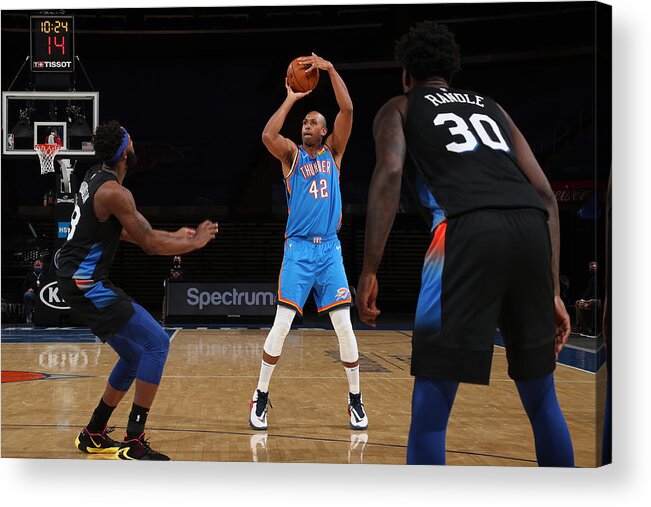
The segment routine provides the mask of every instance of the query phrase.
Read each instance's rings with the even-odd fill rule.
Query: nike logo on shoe
[[[353,410],[350,412],[352,413],[355,420],[355,421],[359,423],[362,419],[358,417],[355,411]]]
[[[133,460],[137,459],[135,458],[130,457],[127,453],[130,449],[130,447],[126,447],[119,449],[118,453],[117,453],[119,457],[120,458],[128,460]]]
[[[363,403],[362,403],[360,394],[349,394],[349,399],[348,412],[350,419],[350,424],[351,428],[357,430],[364,429],[368,426],[368,422]]]

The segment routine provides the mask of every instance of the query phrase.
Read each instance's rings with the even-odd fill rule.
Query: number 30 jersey
[[[309,153],[300,146],[294,159],[289,176],[285,180],[285,187],[288,204],[288,215],[285,237],[328,237],[336,234],[340,228],[342,216],[342,203],[339,182],[339,169],[336,165],[330,149],[327,145],[318,147],[315,158],[310,157]]]
[[[547,210],[538,194],[519,167],[516,158],[509,125],[504,114],[494,100],[471,91],[448,88],[417,87],[407,92],[408,106],[405,127],[408,154],[405,166],[405,176],[417,195],[421,204],[431,212],[434,227],[446,217],[450,218],[473,210],[490,209],[536,208],[547,214]]]

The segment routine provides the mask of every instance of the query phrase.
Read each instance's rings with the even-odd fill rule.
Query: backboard
[[[99,122],[99,92],[92,92],[16,91],[18,92],[2,92],[2,155],[37,156],[33,144],[47,143],[47,138],[52,131],[61,139],[62,148],[57,155],[80,156],[94,156],[94,151],[91,143],[92,135]]]

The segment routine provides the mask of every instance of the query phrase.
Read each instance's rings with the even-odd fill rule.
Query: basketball
[[[302,65],[298,63],[299,58],[295,58],[289,65],[287,71],[287,79],[290,86],[294,92],[306,92],[312,90],[317,86],[319,79],[319,69],[316,68],[308,73],[305,71],[310,65]]]

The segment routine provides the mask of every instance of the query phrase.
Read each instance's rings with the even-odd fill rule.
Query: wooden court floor
[[[361,433],[348,429],[346,376],[338,358],[338,345],[334,332],[321,330],[292,330],[285,343],[284,349],[270,386],[269,430],[260,434],[248,427],[248,403],[256,385],[266,330],[178,330],[174,336],[159,393],[148,418],[147,433],[152,446],[176,460],[238,462],[253,462],[404,464],[410,415],[412,378],[409,374],[410,333],[401,331],[358,331],[362,390],[369,419],[369,428]],[[2,369],[50,374],[47,379],[2,383],[2,457],[98,459],[78,452],[74,445],[75,436],[88,421],[117,357],[109,346],[98,343],[2,343]],[[449,465],[536,466],[532,432],[513,383],[507,376],[504,349],[495,346],[491,386],[461,385],[449,424],[446,458]],[[604,368],[596,375],[559,364],[555,374],[558,396],[573,438],[577,467],[595,467],[600,450],[600,413],[603,402],[596,385],[605,381]],[[115,438],[119,440],[124,433],[132,396],[129,392],[108,423],[116,426]]]

